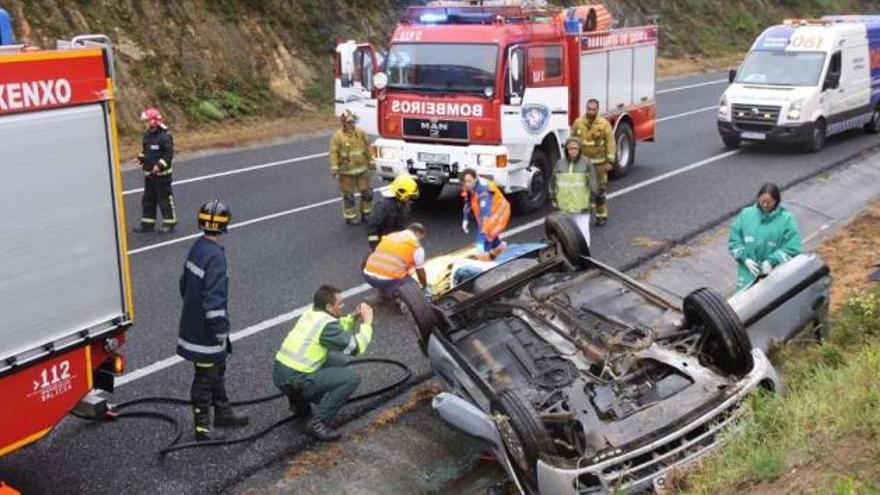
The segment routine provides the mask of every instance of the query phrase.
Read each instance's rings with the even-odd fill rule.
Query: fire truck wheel
[[[532,174],[528,190],[516,193],[510,197],[511,204],[517,213],[526,214],[532,213],[544,207],[547,201],[549,194],[548,187],[549,181],[550,161],[546,152],[540,149],[536,149],[533,153],[530,165],[530,169],[537,169],[536,173]]]
[[[631,125],[627,122],[621,122],[617,127],[615,134],[615,138],[617,149],[617,162],[613,168],[611,174],[612,178],[618,178],[626,176],[630,170],[635,158],[635,142],[634,133]]]

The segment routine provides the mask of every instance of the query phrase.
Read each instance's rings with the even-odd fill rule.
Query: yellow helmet
[[[411,176],[407,174],[403,174],[396,177],[390,184],[390,190],[397,199],[401,201],[406,201],[418,199],[419,195],[419,189],[417,181]]]

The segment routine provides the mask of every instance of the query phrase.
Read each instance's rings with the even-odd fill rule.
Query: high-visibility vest
[[[364,271],[372,274],[391,279],[401,279],[408,276],[409,270],[415,266],[414,254],[420,247],[420,242],[414,233],[408,229],[384,236],[381,240],[372,254],[368,257]]]
[[[304,373],[312,373],[321,367],[326,360],[329,352],[320,342],[321,335],[325,326],[331,322],[336,321],[334,317],[323,311],[318,311],[311,309],[302,315],[284,341],[280,349],[276,354],[276,360],[294,370]]]
[[[574,167],[575,163],[568,162],[568,172],[560,172],[558,167],[554,176],[556,191],[556,204],[560,210],[570,213],[579,213],[590,208],[591,204],[590,199],[591,192],[588,184],[589,178],[589,174],[581,172],[575,172]]]
[[[511,212],[510,206],[499,187],[491,181],[480,179],[486,183],[486,191],[470,193],[471,210],[482,232],[491,238],[497,237],[506,227],[509,221]],[[488,215],[484,220],[481,205],[489,200],[490,194],[491,196]]]

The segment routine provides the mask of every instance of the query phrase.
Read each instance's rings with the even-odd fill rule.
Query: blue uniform
[[[177,354],[190,361],[205,363],[224,361],[230,344],[229,339],[230,324],[227,312],[228,286],[227,263],[223,246],[216,242],[203,237],[196,241],[189,251],[180,280],[180,291],[183,301],[177,349]]]

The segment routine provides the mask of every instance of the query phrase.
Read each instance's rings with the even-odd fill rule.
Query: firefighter
[[[338,181],[343,199],[343,214],[346,221],[349,225],[356,225],[360,224],[355,195],[358,191],[361,197],[360,206],[360,211],[363,221],[368,220],[372,207],[372,199],[371,178],[375,165],[366,133],[355,126],[357,118],[351,110],[345,109],[340,117],[341,127],[334,134],[330,142],[329,155],[332,177]]]
[[[478,258],[485,261],[493,259],[502,253],[508,245],[499,237],[507,226],[510,216],[510,206],[499,187],[491,181],[479,178],[476,171],[471,168],[466,168],[458,175],[463,186],[461,194],[464,202],[462,228],[465,233],[469,232],[468,224],[472,219],[478,227],[477,246],[479,250]]]
[[[332,441],[340,438],[340,433],[330,428],[326,423],[345,403],[361,382],[360,375],[347,366],[347,359],[329,352],[336,351],[346,355],[362,355],[372,339],[373,308],[362,302],[353,313],[343,317],[344,300],[339,290],[329,285],[322,285],[314,295],[312,308],[303,314],[284,340],[280,349],[276,354],[273,370],[273,382],[288,398],[292,412],[299,417],[311,416],[310,402],[317,404],[315,412],[306,425],[308,432],[321,441]]]
[[[231,217],[231,211],[220,200],[215,199],[202,204],[197,216],[199,229],[205,233],[193,245],[189,251],[180,280],[180,291],[183,301],[177,349],[177,354],[193,363],[195,372],[191,390],[191,399],[194,417],[195,438],[199,441],[222,439],[223,435],[212,430],[209,412],[209,406],[214,405],[214,426],[243,426],[248,424],[248,417],[234,413],[225,388],[226,353],[232,350],[229,338],[230,326],[227,310],[228,290],[227,262],[223,246],[219,242],[220,235],[226,233]]]
[[[133,230],[137,232],[153,232],[156,222],[156,211],[157,205],[161,211],[164,223],[160,233],[173,233],[177,222],[174,199],[172,192],[172,177],[173,167],[172,163],[174,152],[173,139],[167,128],[162,122],[163,118],[159,110],[151,107],[146,109],[141,115],[141,120],[146,122],[147,128],[142,140],[142,150],[137,159],[141,166],[145,177],[142,199],[142,210],[141,225]]]
[[[426,296],[430,297],[431,293],[427,283],[427,279],[424,267],[425,263],[425,251],[421,244],[426,236],[426,230],[422,224],[418,223],[409,224],[407,229],[384,236],[372,254],[368,258],[363,273],[364,278],[367,283],[380,291],[380,294],[387,296],[393,294],[404,284],[410,282],[410,272],[414,269]]]
[[[409,222],[411,203],[419,197],[419,189],[417,181],[411,176],[403,173],[392,181],[387,192],[376,205],[369,219],[367,228],[368,242],[371,252],[375,249],[382,237],[393,232],[403,230]]]
[[[591,197],[597,193],[597,178],[595,169],[582,154],[582,145],[579,138],[569,137],[565,144],[565,156],[559,159],[555,167],[550,187],[552,206],[572,216],[588,243],[590,242],[589,220],[591,211]]]
[[[613,127],[608,120],[599,115],[599,102],[595,99],[591,99],[587,102],[585,115],[576,119],[571,128],[570,135],[580,139],[583,146],[582,151],[596,170],[598,182],[597,186],[598,190],[594,200],[595,204],[596,226],[602,226],[607,223],[609,212],[606,199],[606,191],[609,174],[616,160],[616,146]]]

